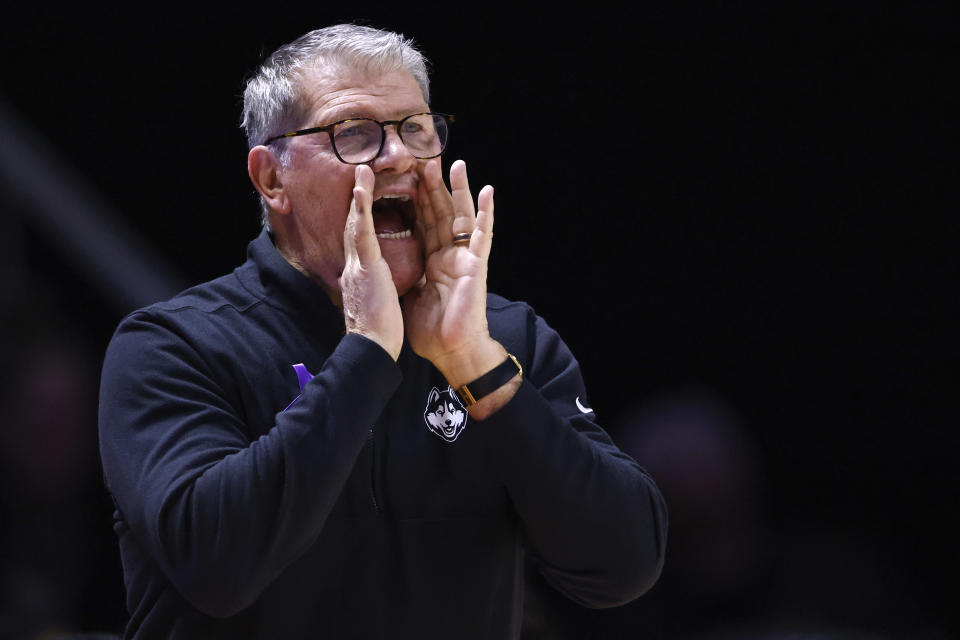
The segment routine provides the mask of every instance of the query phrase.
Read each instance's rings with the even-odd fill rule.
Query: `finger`
[[[356,193],[351,201],[345,226],[343,233],[343,241],[345,261],[345,267],[349,267],[354,261],[358,260],[355,238],[357,234],[357,222],[358,214],[356,204]]]
[[[374,186],[374,178],[372,170],[367,165],[358,165],[355,172],[355,185],[353,191],[353,197],[345,231],[345,238],[344,242],[345,252],[352,251],[356,256],[362,266],[367,266],[380,259],[381,255],[378,241],[376,237],[372,215],[372,194]]]
[[[441,244],[438,237],[438,232],[436,216],[430,199],[429,190],[426,183],[426,179],[422,177],[418,184],[418,223],[421,228],[425,244],[425,250],[428,256],[440,248]]]
[[[467,233],[472,233],[476,224],[474,210],[473,198],[469,188],[465,162],[459,159],[450,167],[450,181],[454,212],[454,218],[452,222],[452,234]]]
[[[454,216],[453,200],[443,181],[439,161],[430,160],[424,168],[424,175],[430,202],[434,212],[437,241],[442,246],[450,243],[452,236],[452,224]]]
[[[473,232],[470,243],[470,251],[482,259],[488,259],[492,247],[494,211],[494,188],[487,184],[480,192],[478,198],[478,212],[476,218],[476,228]]]

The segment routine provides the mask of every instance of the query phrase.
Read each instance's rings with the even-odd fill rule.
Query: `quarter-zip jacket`
[[[265,231],[249,245],[247,261],[230,274],[128,315],[120,324],[105,355],[100,396],[100,447],[107,486],[113,498],[130,617],[126,638],[517,638],[521,624],[524,554],[530,554],[546,578],[567,596],[589,607],[613,606],[636,598],[654,583],[663,564],[667,514],[661,495],[648,475],[595,424],[577,363],[560,337],[525,304],[489,295],[487,315],[491,334],[522,362],[525,380],[513,399],[488,419],[476,422],[460,407],[440,372],[405,345],[397,363],[373,341],[344,333],[342,316],[320,287],[288,265]],[[431,411],[463,426],[450,440],[429,427]]]

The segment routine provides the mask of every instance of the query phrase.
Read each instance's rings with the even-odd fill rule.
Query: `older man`
[[[105,356],[100,407],[101,451],[107,483],[117,505],[116,518],[130,611],[127,637],[240,638],[320,637],[513,638],[520,634],[525,553],[556,588],[586,606],[613,606],[636,598],[653,584],[662,566],[666,527],[664,503],[652,480],[595,425],[577,363],[561,340],[527,305],[486,294],[486,275],[493,234],[494,189],[484,186],[474,204],[463,161],[452,163],[447,190],[439,162],[453,117],[431,112],[424,58],[402,36],[365,27],[341,25],[311,32],[276,51],[247,83],[243,119],[249,140],[248,171],[262,201],[265,229],[249,246],[247,261],[230,274],[130,315],[120,325]]]

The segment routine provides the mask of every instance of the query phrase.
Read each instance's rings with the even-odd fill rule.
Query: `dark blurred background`
[[[74,632],[119,633],[124,621],[122,577],[96,450],[96,398],[102,353],[118,320],[131,309],[233,269],[258,231],[258,205],[245,171],[246,146],[238,124],[243,80],[267,52],[315,27],[350,20],[401,31],[415,38],[434,65],[432,107],[457,115],[448,159],[465,158],[474,187],[496,185],[497,219],[489,289],[530,303],[563,335],[583,366],[592,405],[617,442],[651,470],[669,500],[672,528],[665,575],[649,595],[622,609],[590,613],[567,604],[531,577],[526,637],[534,638],[953,638],[960,626],[955,607],[960,501],[956,455],[958,443],[956,321],[949,301],[957,297],[957,20],[951,3],[852,4],[819,10],[709,2],[698,6],[664,3],[628,9],[456,5],[335,8],[321,4],[238,8],[21,5],[4,11],[0,42],[4,62],[0,87],[0,293],[3,305],[0,471],[0,637],[35,638]]]

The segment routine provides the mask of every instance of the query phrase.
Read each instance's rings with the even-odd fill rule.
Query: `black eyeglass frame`
[[[401,124],[412,117],[427,115],[443,118],[447,125],[447,135],[440,153],[428,156],[417,156],[404,140],[404,145],[417,159],[428,159],[440,156],[448,145],[450,125],[455,121],[455,115],[435,112],[421,112],[409,115],[399,120],[378,121],[372,118],[350,118],[338,121],[328,125],[303,129],[274,136],[267,139],[263,144],[267,145],[276,140],[323,132],[327,133],[330,139],[331,146],[338,160],[346,164],[356,165],[370,163],[381,154],[386,138],[386,125],[395,125],[399,138],[403,141]],[[381,130],[381,141],[376,153],[368,160],[360,162],[351,162],[343,159],[336,147],[333,132],[334,128],[344,123],[352,121],[369,121],[377,123]]]

